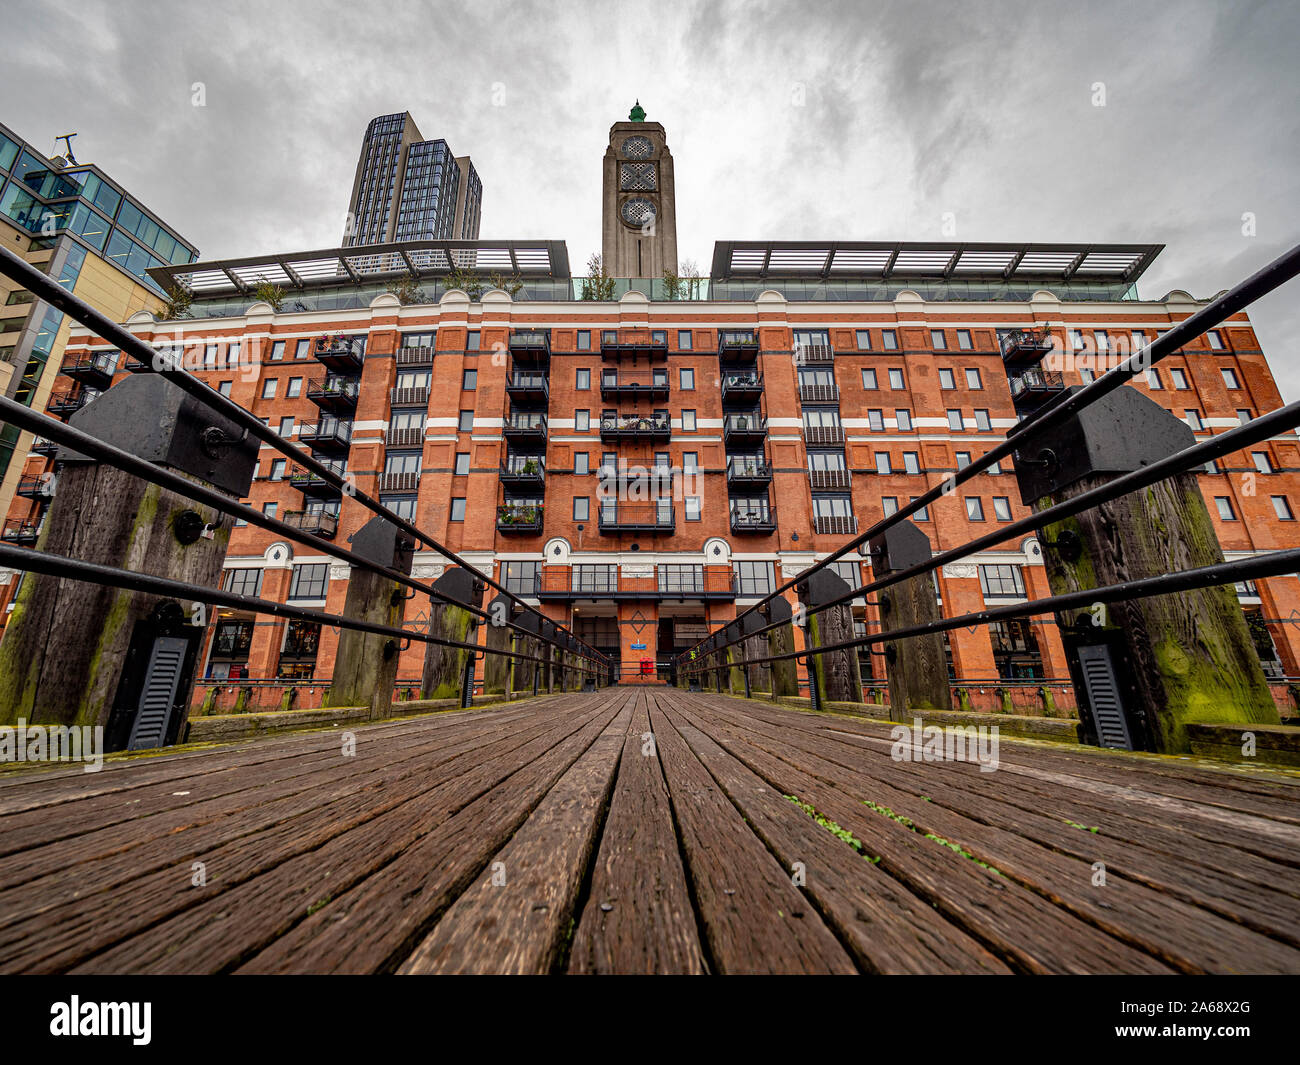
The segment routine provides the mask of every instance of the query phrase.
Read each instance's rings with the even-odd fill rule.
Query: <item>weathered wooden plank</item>
[[[569,973],[622,974],[700,974],[707,971],[681,857],[663,772],[650,728],[647,697],[643,694],[635,706],[592,875],[590,892],[575,933],[568,965]]]
[[[601,813],[609,796],[632,712],[628,704],[556,783],[508,843],[492,859],[487,870],[453,904],[397,971],[402,974],[460,973],[546,974],[554,968],[564,950],[566,933],[573,921],[581,883],[596,842]]]

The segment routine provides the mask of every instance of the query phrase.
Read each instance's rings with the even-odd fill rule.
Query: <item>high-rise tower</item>
[[[349,208],[351,225],[344,235],[344,246],[426,239],[478,239],[482,185],[469,157],[455,157],[444,139],[424,141],[408,111],[372,119],[362,142]]]
[[[675,185],[672,156],[667,147],[665,130],[661,124],[645,121],[645,113],[637,101],[627,120],[610,127],[609,144],[604,158],[602,240],[602,259],[605,272],[612,277],[660,278],[665,270],[678,270],[675,219]]]

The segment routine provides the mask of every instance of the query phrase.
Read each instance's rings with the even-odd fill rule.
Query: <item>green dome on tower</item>
[[[629,120],[635,122],[644,122],[646,115],[644,109],[639,105],[639,98],[635,103],[633,108],[629,114]]]

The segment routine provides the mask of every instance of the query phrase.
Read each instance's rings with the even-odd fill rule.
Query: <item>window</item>
[[[1252,420],[1252,415],[1250,410],[1246,409],[1238,409],[1236,412],[1238,418],[1239,424],[1244,425],[1248,423]]]
[[[891,390],[905,390],[905,385],[904,375],[901,368],[891,368],[887,371]]]
[[[941,330],[930,330],[931,347],[936,350],[942,350],[946,349],[946,341],[944,332]]]
[[[416,517],[417,499],[413,497],[401,497],[381,496],[379,501],[401,519],[414,522]]]
[[[681,418],[681,427],[683,431],[691,432],[696,431],[696,410],[683,410]]]
[[[1282,521],[1295,521],[1293,511],[1286,496],[1272,496],[1271,499],[1277,518]]]
[[[694,452],[683,452],[683,468],[684,472],[695,473],[699,471],[698,460],[698,453]]]
[[[587,564],[573,566],[572,589],[576,591],[599,593],[610,593],[617,590],[618,569],[616,565]]]
[[[982,502],[980,497],[965,497],[965,506],[968,519],[972,521],[985,521]]]
[[[477,331],[469,331],[467,334],[466,351],[475,351],[480,350],[480,333]]]
[[[868,411],[868,422],[870,431],[883,431],[884,427],[883,411],[878,409],[872,409]]]
[[[329,563],[296,564],[293,569],[288,599],[305,599],[312,600],[325,598],[328,583]]]
[[[276,517],[278,510],[278,502],[266,502],[263,507],[263,513],[268,517]]]
[[[1230,368],[1221,368],[1221,373],[1226,387],[1230,390],[1237,390],[1241,388],[1234,370]]]
[[[577,345],[577,350],[583,351],[590,350],[591,344],[591,335],[589,330],[579,330],[576,337]]]
[[[270,356],[270,361],[283,361],[285,350],[285,341],[277,341],[272,344]]]
[[[507,591],[517,595],[535,595],[537,591],[538,579],[542,563],[538,561],[511,561],[503,564],[503,582]]]
[[[1110,343],[1107,330],[1098,329],[1094,331],[1095,345],[1095,350],[1100,353],[1107,353],[1110,349],[1109,345]]]
[[[1026,595],[1021,567],[1008,564],[982,564],[978,566],[981,590],[985,598],[1022,598]]]
[[[477,369],[465,369],[463,375],[462,390],[476,390],[477,382]]]
[[[1274,471],[1269,455],[1265,452],[1251,452],[1255,468],[1260,474],[1272,474]]]
[[[970,465],[972,455],[968,452],[959,451],[955,453],[957,469],[959,471]]]
[[[274,481],[282,480],[284,476],[286,465],[286,459],[274,459],[271,464],[270,479]]]
[[[419,475],[421,455],[417,452],[406,452],[404,453],[387,453],[385,457],[384,474],[393,475],[406,473]]]
[[[1085,345],[1082,335],[1076,330],[1070,329],[1068,333],[1071,344],[1072,350],[1079,351],[1084,350]]]
[[[1147,333],[1143,330],[1135,330],[1131,332],[1131,340],[1133,353],[1139,351],[1145,348],[1148,344]]]
[[[474,414],[473,410],[462,410],[459,412],[458,429],[459,432],[469,432],[473,430]]]
[[[904,472],[908,474],[919,474],[920,472],[918,452],[903,452],[904,468]]]
[[[1219,517],[1222,521],[1236,521],[1235,511],[1230,498],[1223,496],[1215,496],[1215,502]]]
[[[286,395],[287,398],[296,398],[300,396],[302,388],[303,378],[299,377],[293,377],[288,380]]]
[[[262,398],[267,399],[276,397],[278,380],[273,378],[265,381],[262,393]]]
[[[1194,431],[1200,431],[1203,427],[1200,415],[1198,411],[1193,409],[1187,409],[1185,412],[1185,419],[1190,428]]]
[[[227,398],[231,396],[233,381],[221,381],[218,390],[221,395]]]
[[[311,354],[312,341],[308,339],[301,339],[296,342],[294,360],[305,360],[309,358]]]
[[[886,496],[881,499],[883,515],[887,517],[894,515],[898,510],[898,504],[897,497],[892,497]]]
[[[454,476],[464,476],[469,474],[470,453],[458,452],[455,457]]]
[[[229,569],[225,573],[224,590],[233,594],[259,597],[261,589],[263,570],[258,568]]]
[[[902,432],[909,432],[913,429],[910,410],[902,409],[895,410],[897,429]]]
[[[278,431],[279,435],[286,438],[292,435],[295,418],[291,417],[284,417],[280,419]]]
[[[575,431],[580,432],[586,432],[590,431],[590,413],[589,409],[580,409],[575,411]]]
[[[955,382],[954,371],[949,368],[942,368],[938,370],[940,386],[942,390],[951,390],[955,389]]]
[[[695,384],[694,370],[690,368],[682,368],[680,371],[680,388],[683,390],[694,390]]]
[[[1010,522],[1012,518],[1010,502],[1008,497],[992,497],[995,519],[1000,522]]]
[[[574,497],[573,502],[573,521],[585,522],[589,520],[590,512],[590,497]]]
[[[882,345],[885,350],[897,350],[897,343],[896,332],[893,330],[882,330]]]
[[[574,456],[574,475],[585,475],[590,473],[589,456],[589,452],[576,452]]]
[[[1079,373],[1081,381],[1086,385],[1093,383],[1095,376],[1093,370],[1086,368],[1079,368]]]
[[[591,386],[591,372],[589,368],[576,369],[575,382],[575,390],[583,391],[590,390]]]
[[[462,497],[452,497],[451,501],[450,522],[464,522],[466,514],[466,498]]]
[[[957,332],[958,345],[960,349],[969,350],[973,347],[971,335],[969,330],[963,330],[959,329]]]
[[[1163,390],[1163,383],[1159,373],[1158,369],[1152,368],[1147,371],[1148,386],[1152,390]]]
[[[890,455],[885,452],[876,452],[875,457],[876,473],[884,475],[889,475],[892,471]]]
[[[1224,345],[1220,333],[1216,330],[1210,330],[1206,335],[1211,349],[1218,350],[1224,350]]]
[[[739,597],[755,597],[770,594],[774,589],[774,564],[770,561],[738,561],[733,564],[737,593]]]
[[[1176,390],[1188,390],[1189,386],[1185,371],[1178,368],[1174,368],[1169,371]]]
[[[960,432],[964,430],[964,423],[962,413],[959,409],[949,409],[947,413],[948,427],[950,431],[956,432]]]
[[[913,520],[921,522],[929,521],[928,508],[923,506],[914,511]],[[909,503],[914,503],[920,497],[912,496],[909,499]]]
[[[701,499],[697,496],[687,496],[685,499],[685,520],[689,522],[701,520]]]
[[[966,385],[968,389],[975,390],[982,390],[982,382],[979,369],[975,368],[966,368],[965,373]]]
[[[878,388],[876,373],[875,369],[865,368],[861,371],[862,375],[862,382],[864,390],[874,390]]]
[[[978,431],[987,432],[991,431],[991,422],[988,409],[978,409],[974,410],[976,426]]]
[[[860,350],[871,350],[870,338],[870,334],[868,330],[857,330],[855,334],[857,348]]]

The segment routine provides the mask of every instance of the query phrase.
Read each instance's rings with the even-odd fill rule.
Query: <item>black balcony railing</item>
[[[769,506],[759,507],[743,507],[731,506],[730,525],[733,532],[740,534],[746,533],[757,534],[770,534],[776,531],[776,521],[774,509]]]
[[[543,528],[544,508],[543,504],[527,503],[508,503],[497,506],[497,528],[499,532],[509,534],[540,534]]]
[[[54,492],[54,477],[43,476],[27,477],[21,478],[16,488],[16,494],[28,498],[36,500],[48,500],[53,498]]]
[[[719,360],[726,362],[752,362],[756,359],[760,349],[758,337],[753,332],[741,331],[724,331],[719,334],[718,347]]]
[[[319,474],[300,466],[292,466],[288,479],[291,487],[315,498],[341,499],[342,490],[339,486],[332,484]],[[341,477],[346,474],[346,462],[325,460],[323,464]]]
[[[809,383],[800,383],[799,388],[801,402],[824,403],[839,402],[839,391],[837,386],[833,384]]]
[[[75,388],[51,393],[47,406],[47,411],[63,420],[80,409],[99,395],[99,391],[86,388]]]
[[[763,375],[756,371],[739,371],[722,374],[721,393],[723,401],[729,403],[739,402],[752,405],[757,402],[763,391]]]
[[[379,480],[379,489],[383,492],[418,492],[420,475],[419,470],[402,470],[400,471],[386,471],[381,474]]]
[[[1010,391],[1017,411],[1023,413],[1035,409],[1065,390],[1065,382],[1062,374],[1055,371],[1027,370],[1009,379]]]
[[[1016,329],[1008,332],[1001,337],[1000,347],[1004,363],[1011,365],[1037,365],[1052,350],[1054,343],[1050,329]]]
[[[735,488],[764,487],[770,484],[773,478],[772,468],[764,457],[752,456],[732,456],[727,459],[726,473],[728,484]]]
[[[601,531],[619,532],[667,533],[675,530],[675,517],[671,499],[643,502],[603,501],[599,509],[598,524]]]
[[[834,356],[832,348],[827,343],[812,343],[795,346],[793,354],[793,360],[796,366],[832,365]]]
[[[543,487],[545,479],[545,460],[540,456],[530,456],[526,457],[510,456],[506,464],[500,467],[500,479],[503,484],[515,487]]]
[[[34,440],[30,450],[33,453],[48,457],[53,455],[58,451],[59,445],[55,442],[47,438],[37,436]]]
[[[644,355],[653,360],[666,360],[668,353],[668,344],[666,332],[643,330],[604,330],[601,334],[601,354],[604,359],[617,359],[626,355],[635,356]]]
[[[667,372],[639,373],[625,372],[602,374],[600,391],[602,398],[622,400],[643,398],[653,400],[667,400],[669,393],[669,382]]]
[[[390,389],[390,407],[427,407],[430,394],[430,387],[427,383],[422,385],[400,385]]]
[[[91,352],[81,352],[66,359],[61,368],[62,373],[87,385],[101,389],[109,387],[116,369],[120,353],[116,350]]]
[[[544,330],[516,330],[510,334],[508,343],[511,353],[528,356],[543,355],[549,356],[550,350],[550,339],[549,332]]]
[[[39,534],[39,526],[34,522],[19,520],[9,520],[4,523],[3,528],[0,532],[0,540],[7,542],[21,544],[32,544],[37,541]]]
[[[758,411],[741,414],[728,414],[724,416],[724,441],[726,445],[757,442],[763,440],[767,434],[767,420]]]
[[[396,365],[400,367],[407,366],[431,366],[433,362],[435,349],[431,346],[411,346],[398,348],[396,355]]]
[[[352,422],[334,419],[322,419],[318,424],[304,424],[299,430],[299,442],[315,449],[335,453],[346,452],[350,446],[352,431]]]
[[[814,490],[846,490],[850,488],[850,475],[847,469],[814,469],[809,471],[810,487]]]
[[[671,421],[667,411],[657,411],[651,414],[623,414],[602,416],[600,426],[600,435],[602,440],[634,439],[669,439],[671,435]]]
[[[856,516],[828,515],[819,515],[814,517],[814,525],[816,533],[831,535],[849,535],[857,532],[857,521]]]
[[[513,414],[503,425],[503,437],[516,444],[540,445],[547,440],[548,422],[546,415],[534,414]]]
[[[545,374],[516,372],[507,382],[506,391],[514,404],[531,406],[548,404],[549,399],[549,382]]]
[[[355,411],[359,389],[357,381],[345,378],[328,377],[324,379],[313,379],[309,381],[306,392],[307,398],[323,410],[334,412]]]
[[[290,511],[285,514],[284,519],[287,524],[304,532],[327,539],[333,539],[337,533],[338,523],[338,516],[327,511],[310,509],[305,511]]]
[[[422,445],[424,437],[424,426],[408,426],[396,427],[390,426],[387,430],[385,436],[385,444],[390,447],[412,447]]]
[[[364,346],[362,341],[352,338],[337,336],[324,336],[316,339],[314,350],[316,360],[334,372],[345,373],[359,373],[362,367]]]

